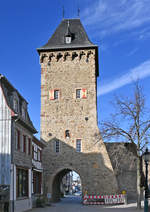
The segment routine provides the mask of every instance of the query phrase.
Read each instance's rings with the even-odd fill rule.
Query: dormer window
[[[25,107],[22,107],[22,115],[23,119],[26,119],[26,111]]]
[[[71,42],[71,36],[66,36],[65,39],[66,44],[70,44]]]
[[[22,117],[25,121],[26,117],[27,106],[25,102],[23,102],[21,110]]]
[[[15,97],[13,100],[13,108],[15,112],[18,112],[18,99]]]
[[[19,112],[19,100],[18,95],[16,91],[13,91],[11,98],[13,110],[17,113]]]

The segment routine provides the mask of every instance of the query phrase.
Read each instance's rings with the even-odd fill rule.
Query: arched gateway
[[[74,171],[76,171],[71,168],[72,167],[68,168],[64,167],[56,171],[56,173],[52,175],[51,181],[49,183],[50,191],[52,195],[52,200],[54,201],[58,201],[60,199],[61,195],[61,186],[63,177],[69,173],[69,172]],[[80,174],[79,175],[80,177]],[[81,180],[82,182],[82,179]]]
[[[59,182],[64,174],[70,170],[75,170],[80,176],[82,180],[82,184],[83,194],[86,190],[88,194],[113,194],[119,191],[115,175],[105,145],[101,139],[97,125],[97,88],[98,64],[98,47],[90,41],[79,19],[63,19],[62,21],[46,45],[38,49],[40,57],[41,71],[41,139],[45,140],[48,144],[43,153],[44,177],[44,187],[45,193],[51,193],[53,200],[58,200],[60,197]]]

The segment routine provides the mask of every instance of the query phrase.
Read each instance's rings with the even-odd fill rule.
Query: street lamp
[[[144,208],[144,212],[148,212],[148,162],[150,162],[150,151],[149,153],[148,148],[146,148],[146,150],[144,154],[143,153],[143,157],[145,162],[145,193]]]

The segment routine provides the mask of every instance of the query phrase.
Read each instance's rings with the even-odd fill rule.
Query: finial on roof
[[[70,27],[70,23],[68,19],[67,24],[67,30],[65,35],[67,35],[71,36]]]
[[[63,16],[63,20],[64,19],[65,13],[64,7],[63,5],[62,11],[63,15],[62,13]]]
[[[78,6],[78,17],[80,17],[80,8]]]

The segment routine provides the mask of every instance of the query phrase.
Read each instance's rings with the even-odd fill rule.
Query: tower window
[[[67,130],[65,132],[65,138],[70,138],[70,132],[71,131]]]
[[[60,152],[60,143],[61,142],[57,141],[55,143],[55,152],[58,153]]]
[[[76,89],[76,98],[78,99],[82,99],[80,98],[85,99],[87,98],[87,90],[85,89]]]
[[[66,36],[65,38],[66,44],[70,44],[71,42],[71,36]]]
[[[81,152],[81,139],[77,139],[76,142],[76,150],[77,152]]]
[[[59,90],[54,90],[54,99],[59,99]]]
[[[76,92],[76,97],[77,99],[81,98],[81,89],[77,89]]]
[[[59,99],[60,95],[60,91],[56,89],[57,90],[50,90],[49,93],[49,98],[50,100],[54,100]]]

